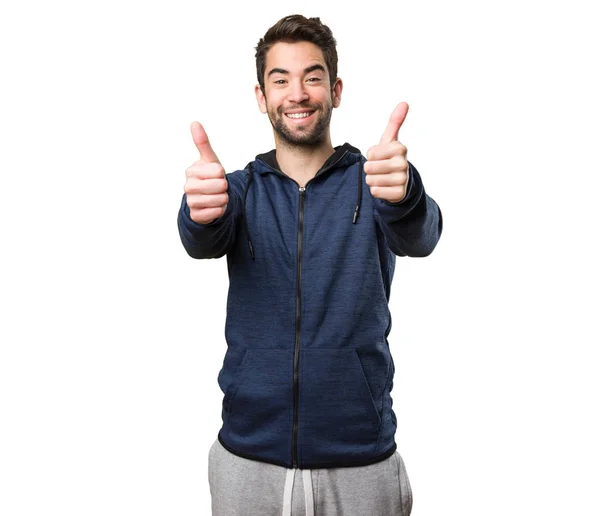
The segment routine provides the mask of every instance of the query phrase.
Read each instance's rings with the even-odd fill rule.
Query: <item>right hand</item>
[[[196,222],[202,224],[210,223],[224,214],[227,208],[228,198],[227,190],[228,184],[223,167],[213,150],[204,129],[200,123],[194,121],[191,125],[192,138],[200,154],[200,159],[186,169],[186,180],[184,189],[191,219]]]

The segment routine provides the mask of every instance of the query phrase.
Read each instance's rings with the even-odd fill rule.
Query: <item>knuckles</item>
[[[221,164],[217,163],[203,163],[200,161],[198,161],[186,169],[186,177],[191,178],[195,177],[202,179],[225,177],[225,171]]]
[[[381,187],[404,187],[407,182],[407,174],[403,172],[395,172],[387,174],[379,174],[367,175],[365,179],[368,186]]]
[[[404,186],[390,187],[375,187],[377,186],[371,188],[371,194],[373,197],[389,201],[390,202],[398,202],[402,201],[405,197],[406,193],[406,189]]]
[[[391,142],[381,143],[369,148],[366,154],[366,157],[368,161],[386,159],[381,156],[386,156],[389,160],[393,157],[406,157],[407,153],[407,147],[399,141],[393,141]]]
[[[227,205],[229,201],[229,197],[227,193],[217,194],[196,194],[189,194],[186,199],[189,208],[191,209],[197,210],[209,208],[220,208]]]
[[[406,156],[407,152],[407,148],[405,145],[398,141],[394,141],[389,144],[391,149],[393,150],[395,154],[403,156]]]
[[[397,155],[392,158],[393,168],[398,171],[405,172],[407,172],[408,168],[408,164],[406,159],[405,159],[404,155]]]
[[[184,187],[184,192],[189,195],[193,194],[210,195],[216,195],[224,193],[228,190],[228,181],[224,178],[208,178],[204,179],[193,176],[187,178]]]
[[[366,162],[363,167],[363,170],[367,177],[367,183],[370,176],[377,175],[402,175],[406,177],[408,172],[408,162],[401,156],[396,156],[386,160],[382,160],[370,162]]]
[[[214,208],[204,208],[194,209],[190,208],[190,218],[195,222],[201,224],[206,224],[218,218],[224,214],[226,209],[226,205],[222,207]]]
[[[225,176],[225,172],[223,166],[219,163],[208,163],[204,165],[203,166],[203,170],[212,177],[218,178],[219,177],[223,177]]]

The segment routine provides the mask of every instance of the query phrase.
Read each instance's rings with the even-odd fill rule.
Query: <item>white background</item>
[[[63,2],[8,2],[0,9],[0,235],[0,340],[0,515],[209,515],[207,454],[220,426],[221,392],[216,381],[225,351],[224,329],[227,280],[225,259],[199,262],[186,256],[175,223],[187,167],[198,158],[188,128],[193,119],[202,121],[225,168],[231,172],[273,147],[271,127],[254,102],[254,46],[267,29],[285,14],[320,16],[338,40],[339,74],[345,83],[341,107],[333,112],[333,145],[349,142],[364,151],[378,142],[393,108],[402,100],[411,106],[400,136],[430,195],[441,205],[445,222],[443,237],[431,257],[398,259],[392,294],[393,325],[390,342],[397,367],[393,395],[399,423],[398,448],[406,463],[415,498],[413,515],[600,515],[599,439],[598,224],[597,204],[599,131],[598,28],[588,2],[369,1],[349,7],[347,2],[143,2],[139,1]]]

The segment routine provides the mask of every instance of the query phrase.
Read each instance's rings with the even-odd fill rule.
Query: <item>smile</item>
[[[315,112],[313,111],[309,111],[307,112],[288,113],[284,114],[289,118],[296,119],[306,118],[313,114]]]

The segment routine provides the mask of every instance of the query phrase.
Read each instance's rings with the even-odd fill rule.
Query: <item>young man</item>
[[[194,258],[215,258],[227,255],[230,282],[227,306],[226,338],[228,346],[218,380],[224,394],[221,430],[209,453],[209,475],[213,516],[339,515],[344,516],[408,516],[412,505],[411,487],[394,439],[396,424],[391,395],[394,367],[387,339],[392,324],[388,304],[396,256],[428,256],[437,244],[443,227],[439,206],[425,193],[419,173],[406,159],[406,149],[397,138],[409,106],[401,102],[393,112],[379,144],[369,149],[366,159],[352,145],[332,146],[329,129],[332,110],[340,105],[343,83],[337,75],[336,43],[329,28],[316,19],[296,15],[283,18],[269,29],[256,48],[258,84],[255,91],[259,109],[268,116],[274,130],[275,150],[258,156],[243,169],[226,175],[200,123],[190,127],[201,158],[186,171],[185,191],[178,217],[179,232],[186,251]]]

